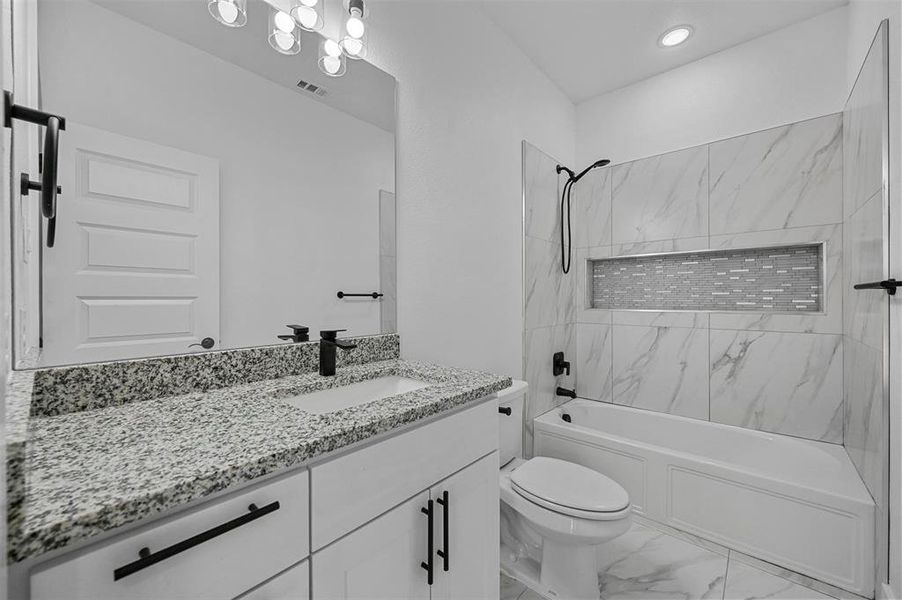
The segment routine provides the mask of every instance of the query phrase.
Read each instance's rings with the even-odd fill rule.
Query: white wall
[[[40,22],[43,107],[81,123],[220,159],[221,173],[221,348],[277,343],[276,334],[291,333],[283,326],[297,322],[317,328],[347,327],[350,335],[379,333],[379,303],[337,301],[336,291],[370,291],[379,287],[378,190],[394,190],[394,144],[393,135],[145,27],[88,2],[52,2],[52,10],[41,10]]]
[[[846,12],[840,8],[579,104],[577,108],[577,161],[581,166],[600,158],[609,158],[616,164],[841,111],[848,93],[845,74],[846,54]]]
[[[516,375],[521,374],[523,324],[521,142],[523,138],[570,163],[573,157],[574,107],[567,98],[482,14],[462,3],[407,1],[374,4],[372,15],[370,59],[399,79],[398,181],[399,223],[399,327],[404,357]]]

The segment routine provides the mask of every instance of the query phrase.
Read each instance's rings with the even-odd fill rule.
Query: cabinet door
[[[435,558],[436,572],[432,595],[433,600],[479,600],[497,597],[499,588],[499,465],[498,451],[496,451],[433,487],[430,491],[435,505]],[[437,553],[448,554],[443,557]]]
[[[427,558],[428,517],[421,510],[428,506],[429,493],[425,491],[313,555],[312,560],[312,597],[316,600],[403,600],[407,599],[428,600],[430,595],[426,571],[420,566]]]
[[[260,586],[240,596],[234,600],[309,600],[309,561],[303,561]]]

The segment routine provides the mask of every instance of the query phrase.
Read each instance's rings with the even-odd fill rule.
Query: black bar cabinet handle
[[[510,407],[498,407],[498,412],[507,416],[511,416],[512,414],[512,408]]]
[[[142,548],[139,552],[139,559],[114,570],[114,582],[119,580],[203,543],[262,517],[279,509],[281,504],[276,501],[259,508],[253,504],[249,505],[248,513],[163,549],[153,553],[147,548]]]
[[[377,299],[384,296],[384,294],[378,292],[364,293],[346,293],[342,291],[337,292],[337,298],[342,299],[348,297],[370,297],[374,299]]]
[[[437,555],[443,559],[443,571],[449,571],[449,549],[450,545],[449,538],[449,520],[450,516],[449,509],[449,492],[443,490],[442,497],[437,500],[437,503],[443,507],[443,549],[437,551]]]
[[[433,585],[433,553],[434,547],[433,520],[434,512],[433,499],[428,501],[427,507],[421,508],[421,512],[427,515],[428,519],[428,555],[427,562],[421,562],[421,567],[427,571],[427,582],[429,586]]]
[[[885,289],[888,295],[896,295],[896,288],[902,286],[902,282],[899,282],[893,278],[883,281],[857,284],[853,286],[856,290],[879,289]]]

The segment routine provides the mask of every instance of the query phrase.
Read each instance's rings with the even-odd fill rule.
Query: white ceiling
[[[544,0],[473,0],[541,70],[575,103],[633,83],[847,4],[847,0]],[[685,44],[670,49],[657,46],[657,39],[667,28],[680,24],[691,24],[696,32]]]

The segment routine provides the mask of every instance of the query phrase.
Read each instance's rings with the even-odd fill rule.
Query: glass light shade
[[[323,4],[317,0],[292,0],[289,12],[301,28],[307,31],[321,31],[324,25]]]
[[[293,17],[283,11],[275,10],[271,10],[269,20],[269,42],[272,48],[281,54],[292,55],[300,52],[300,31]]]
[[[345,74],[347,67],[345,57],[340,44],[334,40],[326,38],[320,43],[318,63],[320,70],[326,75],[332,77],[339,77]]]
[[[357,60],[365,58],[367,46],[366,29],[363,11],[359,8],[353,7],[349,9],[349,15],[345,23],[344,34],[340,42],[343,50],[348,58]]]
[[[240,27],[246,24],[247,20],[247,15],[246,0],[208,0],[208,9],[211,15],[215,19],[222,24],[229,27]]]

